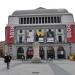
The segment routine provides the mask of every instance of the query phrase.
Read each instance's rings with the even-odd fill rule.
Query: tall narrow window
[[[47,23],[47,17],[45,17],[45,23]]]
[[[21,18],[21,24],[23,24],[23,18]]]
[[[57,22],[60,23],[61,22],[61,18],[59,17],[57,17]]]
[[[24,18],[24,24],[26,24],[26,18]]]
[[[50,17],[48,17],[48,23],[50,23]]]
[[[35,24],[35,17],[33,17],[33,24]]]
[[[41,17],[39,17],[39,23],[41,23]]]
[[[42,17],[42,23],[44,23],[44,17]]]
[[[58,36],[58,39],[61,44],[62,41],[62,36]]]
[[[38,17],[36,17],[36,24],[38,24]]]
[[[56,17],[54,17],[54,23],[56,23]]]
[[[19,39],[19,43],[22,43],[22,36],[20,36]]]
[[[30,24],[32,24],[32,18],[30,16]]]
[[[51,23],[53,23],[53,17],[51,17]]]
[[[27,24],[29,24],[29,18],[27,18]]]

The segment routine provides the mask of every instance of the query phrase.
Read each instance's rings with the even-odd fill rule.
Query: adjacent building
[[[8,17],[8,23],[5,29],[5,37],[6,41],[5,48],[6,52],[7,52],[11,55],[13,59],[21,59],[22,55],[26,56],[25,57],[25,59],[31,59],[33,56],[33,47],[32,47],[34,42],[36,42],[36,41],[40,43],[40,50],[39,54],[41,58],[42,59],[46,59],[50,58],[55,59],[64,59],[69,58],[67,57],[71,54],[74,54],[75,52],[75,26],[74,19],[72,13],[69,12],[65,9],[47,9],[40,7],[39,8],[32,10],[19,10],[12,13],[13,14]]]

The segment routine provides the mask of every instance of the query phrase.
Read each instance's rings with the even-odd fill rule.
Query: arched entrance
[[[58,59],[64,59],[65,57],[65,51],[63,47],[64,46],[59,46],[57,50],[57,55]]]
[[[17,59],[22,59],[22,57],[24,54],[24,49],[21,47],[19,47],[17,51]]]
[[[55,52],[53,47],[52,46],[48,48],[47,53],[47,59],[51,58],[52,59],[56,58],[55,57]]]
[[[42,60],[43,58],[44,60],[44,51],[43,47],[40,47],[39,50],[39,54]]]
[[[33,55],[33,48],[32,47],[28,47],[26,53],[26,59],[32,59]]]

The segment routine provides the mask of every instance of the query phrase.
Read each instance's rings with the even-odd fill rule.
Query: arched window
[[[21,47],[20,46],[17,50],[17,58],[20,59],[22,58],[22,55],[24,55],[24,49]]]
[[[53,58],[55,58],[55,52],[53,47],[51,46],[52,47],[48,47],[47,54],[47,58],[55,59]]]
[[[64,59],[65,57],[65,51],[63,46],[59,46],[57,50],[57,53],[58,59]]]

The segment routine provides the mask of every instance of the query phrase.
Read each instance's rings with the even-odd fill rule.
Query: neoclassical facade
[[[24,55],[25,59],[31,59],[33,56],[33,43],[35,42],[39,42],[40,44],[39,54],[41,58],[42,59],[46,59],[50,58],[55,59],[64,59],[68,58],[69,55],[75,53],[75,36],[73,34],[75,33],[74,30],[75,27],[74,22],[73,15],[70,13],[65,9],[46,9],[41,7],[33,10],[21,10],[13,12],[13,14],[8,17],[8,23],[5,29],[6,33],[5,37],[6,41],[5,50],[6,48],[6,53],[8,52],[12,57],[14,59],[21,59],[22,55]]]

